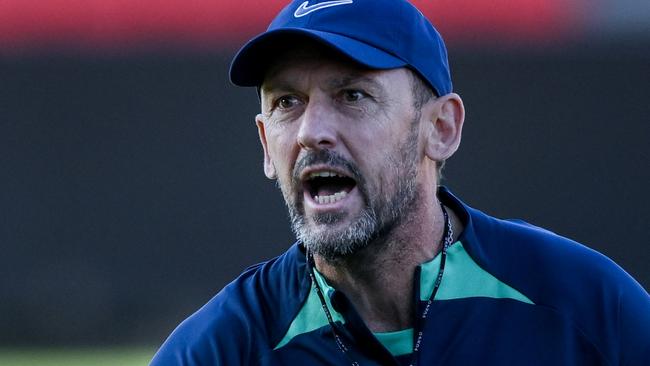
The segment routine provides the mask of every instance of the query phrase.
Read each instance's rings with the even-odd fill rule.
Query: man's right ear
[[[262,114],[258,114],[255,119],[258,130],[259,135],[263,150],[264,158],[264,172],[268,179],[277,179],[277,174],[274,163],[273,163],[269,149],[266,136],[265,123],[264,117]]]

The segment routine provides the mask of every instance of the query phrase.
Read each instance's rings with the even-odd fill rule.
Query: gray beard
[[[290,218],[292,229],[298,240],[304,244],[308,251],[330,262],[335,262],[343,258],[354,254],[376,243],[384,243],[387,236],[402,223],[410,220],[410,214],[417,211],[419,193],[416,182],[417,172],[417,130],[413,128],[408,138],[389,160],[384,172],[393,174],[394,181],[390,183],[395,191],[377,195],[371,199],[363,179],[353,165],[329,151],[321,151],[305,157],[296,166],[309,165],[318,162],[325,162],[344,166],[355,175],[357,187],[366,205],[353,220],[351,224],[342,229],[334,229],[333,225],[345,219],[346,215],[333,213],[315,215],[310,224],[306,220],[302,203],[302,190],[298,190],[292,198],[283,188]],[[294,187],[299,187],[296,176],[294,177]],[[302,169],[295,169],[296,173]]]
[[[334,230],[329,228],[327,224],[334,224],[341,220],[343,215],[331,214],[325,214],[314,217],[317,227],[306,224],[304,216],[290,209],[290,214],[292,229],[298,240],[304,244],[308,251],[322,257],[329,262],[333,262],[346,256],[351,255],[368,246],[371,241],[378,235],[380,225],[376,212],[367,206],[352,223],[343,230]]]

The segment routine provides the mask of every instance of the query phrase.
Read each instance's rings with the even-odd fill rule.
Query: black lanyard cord
[[[417,365],[418,356],[421,349],[424,330],[424,323],[429,313],[430,308],[434,300],[442,281],[446,262],[447,250],[453,241],[453,229],[447,212],[444,206],[441,205],[444,218],[444,230],[442,244],[440,263],[439,268],[434,287],[421,316],[421,325],[416,338],[411,356],[410,366]],[[313,255],[307,250],[308,272],[311,280],[315,287],[316,292],[334,337],[336,343],[340,351],[353,366],[360,366],[359,362],[352,359],[349,354],[349,349],[343,341],[337,330],[330,311],[325,300],[325,296],[315,277],[314,271],[315,265]]]

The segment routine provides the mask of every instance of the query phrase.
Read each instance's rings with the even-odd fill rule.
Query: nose
[[[297,138],[299,146],[306,150],[311,150],[332,149],[336,144],[337,138],[337,134],[335,118],[335,114],[327,107],[326,103],[313,98],[306,107],[301,119],[301,123]]]

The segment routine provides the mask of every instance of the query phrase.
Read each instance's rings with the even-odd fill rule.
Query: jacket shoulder
[[[523,293],[537,305],[549,308],[572,324],[612,362],[638,364],[650,361],[650,297],[643,287],[618,265],[606,256],[577,242],[520,220],[503,220],[494,218],[475,210],[471,210],[473,244],[468,250],[486,270]]]
[[[294,312],[299,310],[302,298],[307,296],[309,285],[300,274],[304,269],[304,261],[301,257],[299,247],[295,245],[282,255],[268,261],[249,267],[237,278],[225,287],[207,303],[178,326],[163,344],[154,357],[151,366],[172,365],[254,365],[263,354],[271,349],[284,334],[290,323]]]

